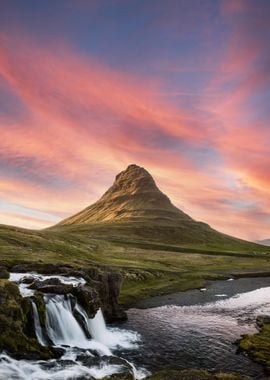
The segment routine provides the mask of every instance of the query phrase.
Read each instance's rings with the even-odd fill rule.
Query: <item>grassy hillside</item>
[[[118,174],[113,184],[97,202],[76,214],[62,221],[50,230],[61,232],[60,228],[66,228],[66,232],[84,234],[95,239],[148,242],[176,245],[215,249],[220,250],[235,250],[250,251],[260,249],[255,244],[246,242],[219,232],[215,230],[205,223],[196,221],[173,205],[168,197],[160,191],[151,175],[143,168],[136,165],[130,165],[127,169]]]
[[[68,264],[75,267],[96,266],[108,266],[122,272],[125,279],[122,291],[121,300],[124,304],[130,304],[137,299],[163,293],[203,286],[207,280],[226,277],[234,273],[241,274],[245,273],[270,272],[270,251],[268,247],[248,243],[245,250],[236,244],[233,250],[226,250],[223,245],[219,249],[213,246],[183,245],[173,245],[129,239],[121,240],[119,234],[94,238],[85,227],[76,228],[72,227],[61,227],[51,230],[36,231],[7,226],[0,226],[0,262],[10,266],[17,263],[27,262]]]

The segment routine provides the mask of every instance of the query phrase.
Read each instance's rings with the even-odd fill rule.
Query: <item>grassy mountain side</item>
[[[60,228],[70,228],[65,231],[88,234],[92,238],[111,240],[115,239],[126,241],[143,241],[174,245],[197,246],[222,250],[244,250],[252,251],[261,250],[255,243],[251,243],[226,235],[215,230],[205,223],[196,221],[172,204],[169,198],[159,190],[152,176],[143,168],[136,165],[131,165],[126,169],[117,175],[113,184],[97,202],[76,214],[62,221],[50,229],[60,231]]]
[[[207,280],[227,277],[237,272],[237,276],[242,273],[249,274],[253,273],[270,272],[270,257],[269,248],[258,245],[258,250],[234,251],[217,250],[208,247],[171,245],[150,242],[122,241],[118,240],[94,239],[81,228],[75,229],[68,227],[50,230],[35,231],[1,225],[0,230],[0,263],[9,266],[23,262],[35,262],[40,265],[49,263],[70,265],[74,267],[99,266],[108,266],[123,273],[125,279],[120,300],[125,304],[130,304],[138,299],[154,295],[203,286]]]

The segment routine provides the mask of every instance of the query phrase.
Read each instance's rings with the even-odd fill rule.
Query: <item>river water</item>
[[[249,375],[256,379],[263,378],[263,369],[243,354],[237,354],[235,342],[242,334],[253,333],[257,331],[254,323],[257,315],[270,313],[270,278],[244,279],[210,282],[205,289],[188,291],[184,293],[177,293],[167,296],[155,297],[138,303],[135,308],[128,310],[128,321],[123,324],[106,327],[101,310],[90,320],[83,309],[70,296],[54,295],[45,295],[46,311],[46,333],[55,346],[64,348],[65,353],[60,360],[40,361],[15,360],[4,353],[0,354],[0,380],[38,380],[49,379],[53,380],[86,379],[100,379],[111,374],[121,372],[123,365],[128,367],[136,379],[141,379],[148,373],[167,368],[205,368],[210,370],[239,373]],[[34,295],[20,279],[26,274],[11,274],[11,280],[17,282],[24,298]],[[33,305],[36,335],[41,344],[46,344],[46,337],[41,328],[36,307]],[[65,278],[60,276],[59,279],[64,283],[71,283],[76,286],[85,282],[82,278]],[[84,322],[84,330],[75,317],[74,309]],[[33,277],[43,279],[43,275],[27,274]],[[85,328],[89,331],[90,339],[85,332]],[[87,360],[80,359],[84,355]]]
[[[210,282],[206,289],[188,291],[184,293],[177,293],[167,296],[162,296],[139,302],[136,307],[128,311],[129,320],[122,326],[127,329],[136,330],[142,337],[142,344],[140,350],[129,352],[129,357],[133,362],[138,363],[152,371],[160,370],[166,368],[205,368],[211,370],[233,372],[249,375],[259,379],[263,375],[261,367],[242,354],[236,354],[237,347],[234,343],[243,334],[248,334],[257,332],[254,324],[256,316],[262,314],[270,314],[270,278],[244,278],[244,279]]]

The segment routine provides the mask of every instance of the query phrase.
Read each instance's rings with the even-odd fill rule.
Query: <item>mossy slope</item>
[[[6,351],[18,357],[23,357],[34,358],[47,359],[53,356],[53,354],[49,348],[40,346],[36,339],[28,336],[33,335],[33,331],[29,332],[32,334],[27,334],[27,330],[31,311],[31,304],[29,300],[21,297],[17,285],[2,279],[0,282],[0,351]]]
[[[239,349],[247,353],[250,357],[252,359],[262,365],[263,365],[267,372],[270,376],[270,317],[268,317],[268,321],[261,324],[260,330],[257,334],[251,335],[245,335],[239,342]]]

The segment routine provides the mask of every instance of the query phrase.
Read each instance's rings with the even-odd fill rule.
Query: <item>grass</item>
[[[201,287],[209,280],[220,279],[234,275],[259,275],[263,273],[270,273],[270,257],[269,248],[255,245],[248,246],[246,250],[241,249],[225,250],[224,246],[218,247],[213,246],[183,245],[144,241],[135,241],[130,238],[125,240],[113,237],[94,238],[87,228],[60,228],[37,231],[29,230],[8,226],[0,226],[0,264],[11,266],[18,263],[29,262],[60,264],[67,264],[74,267],[97,266],[102,267],[106,266],[123,273],[124,279],[120,300],[122,304],[129,305],[140,299],[161,294]]]
[[[270,374],[270,323],[265,323],[258,333],[253,335],[246,335],[240,340],[239,345],[240,350],[247,352],[250,357],[255,361],[264,366],[268,373]]]

